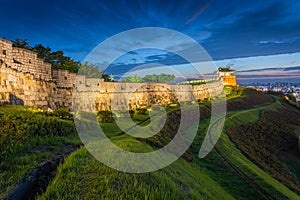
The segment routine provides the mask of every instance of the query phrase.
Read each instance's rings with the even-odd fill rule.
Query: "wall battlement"
[[[135,109],[141,107],[148,107],[154,104],[165,104],[176,103],[180,101],[192,101],[196,99],[203,99],[220,94],[223,90],[223,84],[221,81],[200,85],[177,85],[153,83],[154,84],[136,83],[104,82],[104,79],[90,78],[72,73],[67,70],[55,69],[51,69],[51,64],[45,62],[37,57],[37,53],[27,50],[13,47],[11,42],[0,38],[0,104],[8,103],[29,106],[46,109],[49,108],[54,109],[64,107],[72,109],[73,98],[76,97],[76,102],[80,102],[80,105],[75,105],[86,111],[90,111],[111,110],[115,105],[120,109]]]
[[[224,88],[222,80],[202,85],[177,85],[157,83],[134,83],[112,82],[104,82],[100,79],[88,79],[82,76],[75,80],[81,84],[76,84],[75,92],[73,93],[74,97],[79,104],[75,103],[76,109],[91,111],[110,110],[118,108],[119,110],[123,110],[149,107],[154,104],[166,104],[184,102],[190,102],[195,100],[209,98],[221,94]]]
[[[35,79],[45,81],[52,81],[56,82],[58,87],[73,87],[73,84],[69,84],[75,81],[76,74],[72,73],[67,70],[51,70],[51,64],[43,61],[42,59],[38,58],[38,56],[35,52],[25,49],[13,47],[11,42],[0,38],[0,60],[6,64],[6,66],[16,70],[20,72],[28,73],[33,75]]]

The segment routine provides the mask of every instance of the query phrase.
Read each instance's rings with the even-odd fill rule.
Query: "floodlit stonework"
[[[221,81],[200,85],[186,85],[156,84],[105,82],[101,79],[89,78],[72,73],[67,70],[57,70],[51,69],[51,65],[38,58],[36,53],[31,51],[13,47],[11,42],[0,38],[0,104],[8,103],[46,109],[49,108],[54,109],[62,107],[72,109],[72,96],[76,95],[76,102],[81,102],[79,106],[83,109],[88,111],[96,109],[96,111],[105,110],[111,110],[112,104],[117,104],[120,109],[133,109],[141,107],[148,107],[154,104],[164,104],[175,103],[179,101],[191,101],[195,99],[203,99],[220,94],[223,90],[223,84]],[[128,101],[126,101],[125,95],[129,96]],[[89,103],[92,97],[94,104]]]

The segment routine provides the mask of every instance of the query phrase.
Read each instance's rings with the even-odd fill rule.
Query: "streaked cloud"
[[[265,41],[260,41],[257,43],[262,44],[273,44],[271,43],[276,44],[282,44],[285,42],[281,41],[269,41],[263,40]]]
[[[69,0],[57,1],[14,0],[1,2],[0,27],[6,27],[0,30],[0,37],[12,40],[16,38],[27,38],[31,45],[41,43],[55,50],[64,50],[66,55],[78,60],[83,61],[90,51],[100,43],[111,36],[130,29],[141,27],[162,27],[176,30],[190,36],[201,44],[216,62],[217,65],[231,64],[238,69],[250,69],[266,67],[299,65],[300,39],[300,1],[292,0],[241,1],[237,0],[200,1],[194,0],[189,1],[183,0],[150,1],[142,0],[128,1],[124,0],[108,1],[73,1]],[[168,65],[185,65],[178,57],[165,53],[162,57],[159,52],[155,54],[144,55],[133,54],[127,58],[129,60],[122,60],[118,63],[120,68],[132,67],[132,64],[145,64],[153,61]],[[113,51],[124,51],[135,38],[130,38],[117,46],[111,47]],[[179,41],[175,44],[167,47],[179,51],[187,49],[193,51],[190,47]],[[160,38],[150,41],[152,43],[158,42]],[[201,55],[195,55],[195,63],[197,59]],[[164,38],[168,44],[169,38]],[[103,57],[110,52],[104,52]]]
[[[209,7],[209,3],[206,3],[202,8],[197,11],[194,15],[185,22],[186,25],[192,22],[193,21],[200,15]]]

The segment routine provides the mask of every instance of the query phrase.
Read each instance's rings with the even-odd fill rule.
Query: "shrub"
[[[147,108],[137,108],[136,110],[138,114],[146,114],[147,112]]]
[[[48,116],[41,114],[39,114],[27,108],[16,106],[4,106],[0,108],[0,151],[2,154],[4,150],[21,142],[25,140],[29,137],[38,136],[51,136],[55,135],[62,136],[76,133],[75,132],[75,127],[72,121],[68,121],[58,118],[54,116]]]
[[[130,117],[132,118],[134,115],[135,111],[133,110],[129,110]]]
[[[97,115],[98,121],[101,123],[110,123],[114,121],[113,114],[111,111],[99,111]]]
[[[128,112],[129,114],[129,116],[132,118],[134,115],[135,111],[133,110],[128,110],[130,111],[126,110],[114,110],[112,113],[112,115],[118,118],[122,117],[125,118],[123,117],[128,117]]]
[[[71,120],[73,119],[73,115],[69,112],[67,108],[59,108],[55,110],[50,114],[50,115],[60,118],[60,119]]]

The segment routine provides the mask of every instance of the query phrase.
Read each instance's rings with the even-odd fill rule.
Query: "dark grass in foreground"
[[[217,184],[198,168],[192,166],[187,162],[181,159],[177,161],[167,168],[154,172],[142,174],[132,174],[119,172],[104,165],[97,161],[87,152],[84,147],[71,155],[62,166],[59,167],[58,175],[48,188],[46,192],[40,199],[194,199],[205,198],[203,199],[222,198],[228,199],[233,198],[227,193]]]
[[[41,110],[28,108],[19,106],[1,106],[0,109],[0,186],[0,198],[2,198],[15,188],[33,169],[41,163],[56,156],[59,153],[64,151],[66,147],[80,145],[81,141],[75,133],[74,125],[70,119],[70,114],[66,114],[65,111],[59,110],[53,113],[49,113]]]
[[[265,199],[265,196],[251,186],[225,162],[217,152],[213,150],[205,159],[198,159],[198,152],[208,124],[209,119],[203,119],[200,123],[198,134],[188,154],[166,168],[158,171],[144,174],[131,174],[119,172],[108,167],[102,164],[96,160],[83,148],[77,151],[67,158],[66,162],[60,166],[58,175],[50,185],[47,190],[39,199],[150,199],[254,199]],[[221,137],[217,145],[233,164],[241,170],[256,184],[269,194],[275,199],[298,199],[299,196],[273,177],[272,173],[262,170],[248,158],[232,143],[224,132]],[[232,111],[229,111],[225,130],[235,124],[252,123],[260,120],[262,110],[267,109],[273,110],[285,105],[279,100],[251,90],[247,91],[233,89],[234,95],[230,90],[228,95],[235,103],[229,104]],[[168,137],[173,137],[172,129],[175,127],[165,127],[166,133],[163,131],[159,133],[154,137],[147,139],[139,139],[129,138],[125,135],[117,135],[118,129],[114,123],[102,123],[102,128],[106,130],[108,134],[115,144],[124,149],[128,149],[128,142],[131,141],[137,144],[141,152],[145,152],[145,147],[150,148],[149,144],[155,148],[159,148],[170,140]],[[172,115],[169,115],[174,120],[178,119]],[[277,138],[280,142],[284,138]],[[109,133],[109,130],[113,130],[113,133]],[[133,149],[136,152],[138,148]]]
[[[265,199],[264,195],[251,186],[225,162],[219,154],[214,150],[204,159],[198,159],[198,153],[209,121],[210,109],[209,102],[200,102],[202,119],[199,126],[198,134],[191,147],[185,155],[177,161],[164,169],[154,172],[142,174],[129,174],[116,171],[100,163],[83,147],[70,155],[58,169],[58,173],[53,181],[48,187],[45,193],[37,198],[42,199],[222,199]],[[229,109],[223,134],[218,142],[217,147],[233,164],[275,199],[300,199],[298,195],[290,189],[290,185],[276,177],[274,173],[262,167],[262,164],[270,166],[267,163],[258,162],[252,159],[239,144],[245,144],[244,137],[229,138],[226,133],[232,127],[252,123],[259,123],[262,118],[263,109],[277,112],[281,109],[290,107],[278,98],[269,96],[253,90],[246,90],[239,88],[227,88],[227,93]],[[148,139],[136,139],[120,133],[120,129],[113,123],[100,123],[106,134],[119,147],[137,152],[147,152],[163,146],[175,135],[177,129],[170,124],[165,126],[163,131]],[[52,137],[35,135],[32,140],[25,140],[18,144],[30,142],[33,146],[28,149],[34,149],[35,146],[53,144],[53,152],[59,151],[57,146],[68,144],[74,144],[79,141],[74,135],[66,136],[56,136],[52,134]],[[288,162],[277,160],[282,165],[292,166],[296,170],[299,165],[294,161],[300,153],[294,151],[295,155],[289,154]],[[136,112],[133,116],[135,123],[141,122],[148,117],[147,113],[140,113]],[[169,115],[169,121],[174,123],[177,119],[176,106],[168,109],[176,111]],[[281,144],[285,139],[285,135],[279,135],[271,142]],[[34,160],[38,162],[48,155],[42,155]],[[24,168],[21,163],[16,163],[20,171]],[[59,116],[46,116],[51,117],[62,120]],[[251,144],[248,149],[256,149]],[[281,173],[293,173],[288,170]],[[262,154],[268,152],[264,148]],[[30,154],[24,151],[24,155]],[[44,116],[46,114],[36,113]],[[62,119],[68,123],[68,120]]]

